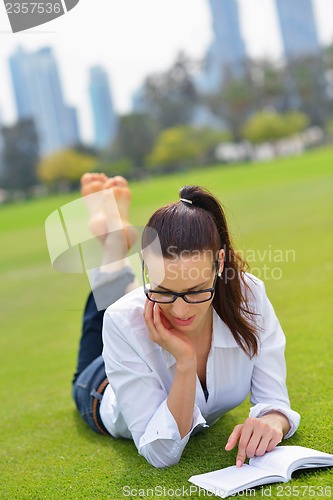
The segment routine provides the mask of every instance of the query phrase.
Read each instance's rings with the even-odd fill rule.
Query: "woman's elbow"
[[[139,452],[147,461],[151,465],[156,468],[163,468],[170,467],[177,464],[180,460],[181,454],[165,453],[158,453],[149,447],[149,445],[144,446]]]

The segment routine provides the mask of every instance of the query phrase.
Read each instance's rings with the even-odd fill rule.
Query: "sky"
[[[93,136],[91,112],[88,91],[88,68],[99,63],[106,69],[110,79],[115,107],[118,113],[130,112],[132,95],[147,74],[165,69],[172,64],[178,52],[182,50],[194,57],[203,57],[209,45],[212,36],[210,11],[207,0],[97,0],[80,0],[77,6],[68,13],[51,22],[24,32],[12,34],[6,14],[4,4],[0,3],[0,115],[4,124],[15,122],[15,109],[7,62],[8,57],[20,45],[29,51],[45,46],[51,46],[59,64],[62,84],[66,101],[70,105],[74,105],[78,110],[82,138],[87,141],[91,141]],[[278,58],[282,53],[273,0],[239,0],[242,30],[250,55],[254,57],[268,56]],[[313,0],[320,38],[323,43],[333,42],[333,0]]]

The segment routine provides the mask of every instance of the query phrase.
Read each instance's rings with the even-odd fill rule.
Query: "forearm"
[[[193,363],[186,365],[182,365],[177,362],[176,367],[174,380],[171,387],[167,401],[167,405],[174,418],[177,423],[181,439],[190,431],[192,425],[195,399],[196,385],[196,365]]]

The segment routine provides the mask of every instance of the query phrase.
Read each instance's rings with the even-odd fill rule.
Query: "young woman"
[[[246,458],[270,452],[282,439],[294,435],[301,417],[290,406],[285,382],[286,372],[284,355],[285,337],[271,304],[266,295],[263,282],[245,271],[245,264],[232,247],[224,212],[218,200],[209,192],[197,186],[187,186],[181,189],[179,201],[160,208],[151,216],[142,233],[142,253],[143,287],[138,284],[126,258],[127,251],[137,237],[136,229],[129,224],[130,193],[126,180],[120,177],[109,179],[102,174],[86,174],[82,180],[82,192],[84,196],[101,191],[102,206],[90,207],[92,214],[91,228],[100,238],[103,248],[102,268],[93,271],[91,277],[92,290],[85,309],[77,369],[73,386],[73,397],[84,420],[97,432],[113,436],[133,439],[139,453],[154,467],[172,466],[178,462],[191,435],[214,424],[223,414],[242,403],[250,392],[252,406],[248,418],[233,429],[224,448],[228,451],[238,445],[236,465],[242,466]],[[115,200],[120,212],[114,209]]]

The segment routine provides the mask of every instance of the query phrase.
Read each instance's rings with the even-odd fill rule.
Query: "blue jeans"
[[[94,296],[91,292],[87,300],[83,316],[82,331],[79,348],[77,367],[73,380],[72,395],[81,416],[86,423],[97,433],[109,435],[100,417],[99,408],[105,389],[108,384],[102,354],[103,345],[102,340],[102,332],[103,320],[105,309],[98,310]],[[135,276],[130,268],[124,268],[123,272],[117,273],[114,280],[93,291],[97,297],[96,292],[108,298],[108,302],[105,307],[111,304],[120,298],[126,293],[126,289],[129,284],[133,282]]]

